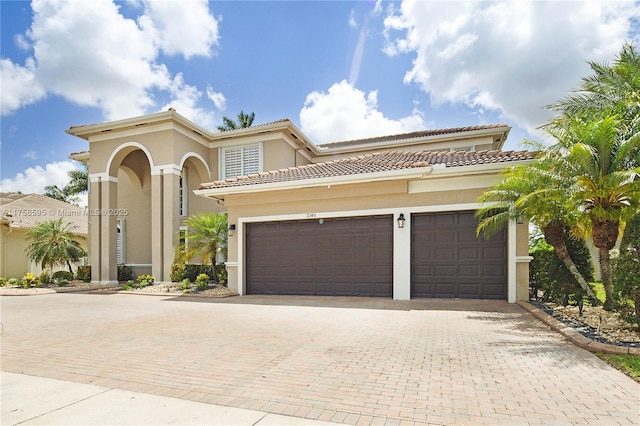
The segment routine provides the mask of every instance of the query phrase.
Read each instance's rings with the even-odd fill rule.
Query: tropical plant
[[[627,222],[625,230],[620,246],[620,253],[614,263],[613,272],[614,289],[619,297],[616,303],[616,309],[620,314],[622,318],[629,322],[637,324],[640,328],[640,216],[640,212]]]
[[[203,273],[203,274],[198,275],[195,282],[196,286],[197,291],[203,291],[207,289],[209,285],[209,277],[208,275]]]
[[[77,268],[76,275],[76,279],[77,279],[84,282],[90,282],[91,280],[91,268],[90,264],[85,266],[80,266]]]
[[[225,131],[234,130],[242,128],[246,128],[251,127],[255,117],[254,111],[249,114],[245,113],[241,110],[237,117],[237,122],[225,116],[223,118],[223,125],[216,127],[220,131]]]
[[[45,186],[45,193],[44,195],[57,200],[73,204],[77,204],[79,200],[78,194],[82,194],[88,190],[88,166],[84,163],[81,169],[72,170],[68,172],[70,180],[63,188],[59,188],[58,186],[54,185]]]
[[[30,272],[27,272],[22,278],[20,282],[21,286],[24,288],[36,287],[40,287],[42,283],[41,282],[39,278],[39,276],[37,276]]]
[[[71,195],[81,194],[88,191],[88,164],[82,164],[81,168],[69,171],[68,175],[70,179],[69,183],[64,187],[67,193]]]
[[[640,203],[640,166],[632,169],[627,168],[631,161],[630,157],[640,148],[640,133],[636,133],[627,138],[619,130],[621,124],[615,115],[593,120],[577,119],[564,122],[563,126],[547,130],[557,139],[558,144],[550,149],[565,153],[558,160],[558,167],[572,168],[575,190],[571,192],[570,202],[574,204],[579,222],[591,233],[595,247],[598,248],[601,277],[606,293],[604,308],[609,311],[613,306],[614,300],[610,253],[618,239],[620,226],[636,212]]]
[[[71,262],[76,262],[88,254],[77,240],[84,239],[84,237],[74,233],[75,226],[70,223],[65,223],[60,219],[47,221],[39,223],[27,232],[25,235],[26,240],[30,242],[26,250],[28,257],[35,262],[40,264],[43,269],[48,268],[52,268],[58,265],[67,265],[70,273],[73,274]]]
[[[66,271],[60,270],[62,271],[57,271],[53,273],[51,278],[52,278],[54,282],[61,280],[63,280],[72,281],[74,276],[73,274],[68,271]]]
[[[611,65],[593,62],[589,63],[594,74],[583,78],[578,88],[572,90],[566,97],[546,107],[562,113],[558,118],[543,126],[550,129],[566,127],[566,121],[571,121],[581,117],[591,119],[617,115],[619,122],[619,132],[623,139],[628,139],[634,134],[640,132],[640,54],[635,43],[625,43],[617,56]],[[635,155],[627,157],[627,168],[640,167],[640,150],[636,149]]]
[[[215,271],[216,257],[220,252],[226,257],[227,243],[227,215],[223,213],[196,213],[185,220],[184,224],[189,228],[186,237],[186,249],[179,247],[177,254],[183,263],[191,259],[200,257],[205,264],[211,263]]]
[[[553,247],[555,253],[594,304],[598,304],[598,299],[570,256],[565,240],[565,228],[575,223],[575,215],[568,208],[566,201],[567,194],[572,193],[571,181],[565,174],[566,170],[555,167],[555,155],[547,155],[526,166],[517,166],[506,168],[502,173],[502,180],[483,193],[479,199],[482,205],[476,212],[479,222],[477,229],[478,235],[490,236],[502,229],[510,222],[525,219],[535,225],[542,231],[545,241]]]

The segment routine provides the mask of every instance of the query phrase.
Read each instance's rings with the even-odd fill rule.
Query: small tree
[[[76,262],[87,255],[86,251],[80,245],[79,239],[85,239],[82,236],[74,233],[75,226],[69,223],[63,223],[62,218],[43,222],[38,224],[26,233],[25,238],[30,242],[26,250],[27,255],[35,262],[40,264],[42,268],[51,268],[58,265],[67,265],[70,273],[73,274],[71,262]]]
[[[186,219],[185,224],[188,228],[186,239],[186,248],[182,246],[178,247],[177,257],[179,262],[184,263],[190,259],[201,257],[204,264],[211,263],[215,272],[216,258],[217,254],[222,252],[226,257],[227,243],[227,215],[223,213],[198,213]]]

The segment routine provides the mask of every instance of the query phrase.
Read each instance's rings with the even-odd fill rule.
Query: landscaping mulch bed
[[[159,282],[142,288],[133,288],[130,290],[122,290],[128,293],[151,294],[174,295],[194,295],[218,297],[225,297],[237,295],[238,294],[221,285],[215,285],[211,284],[206,290],[199,291],[196,287],[195,283],[191,283],[186,292],[181,288],[181,283],[171,282]]]
[[[79,281],[73,281],[62,287],[52,284],[48,284],[35,288],[24,288],[17,286],[10,286],[0,287],[0,296],[4,295],[11,296],[21,296],[56,293],[79,292],[87,291],[96,292],[116,292],[140,294],[181,295],[190,295],[208,297],[227,297],[236,295],[238,294],[221,285],[212,285],[207,289],[199,292],[193,282],[185,293],[181,288],[180,283],[161,282],[141,288],[134,288],[130,290],[123,290],[123,285],[92,284]]]
[[[606,311],[600,306],[596,307],[585,305],[581,315],[577,306],[564,306],[549,302],[545,302],[532,300],[530,303],[537,308],[543,311],[576,330],[586,337],[595,341],[607,344],[628,347],[635,347],[640,348],[640,331],[637,326],[624,321],[616,312]]]

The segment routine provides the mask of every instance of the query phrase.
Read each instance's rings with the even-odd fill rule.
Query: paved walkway
[[[131,295],[56,294],[27,297],[2,297],[1,371],[94,385],[106,388],[307,419],[356,424],[640,424],[640,385],[549,329],[521,307],[503,302],[362,299],[246,296],[226,299],[173,298]],[[2,382],[3,425],[7,390]]]

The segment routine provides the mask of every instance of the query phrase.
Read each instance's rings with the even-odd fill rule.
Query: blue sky
[[[45,184],[65,185],[67,171],[77,166],[66,157],[72,152],[89,149],[87,143],[64,133],[69,126],[114,120],[166,110],[170,106],[199,125],[214,130],[224,116],[235,118],[240,110],[256,113],[256,124],[289,117],[316,143],[428,129],[504,123],[513,127],[505,149],[515,149],[524,138],[543,140],[536,128],[552,116],[542,107],[562,97],[590,72],[586,61],[611,62],[625,41],[638,40],[640,6],[634,1],[508,1],[504,2],[384,1],[184,1],[36,0],[31,1],[1,1],[1,112],[0,169],[1,191],[43,192]]]

